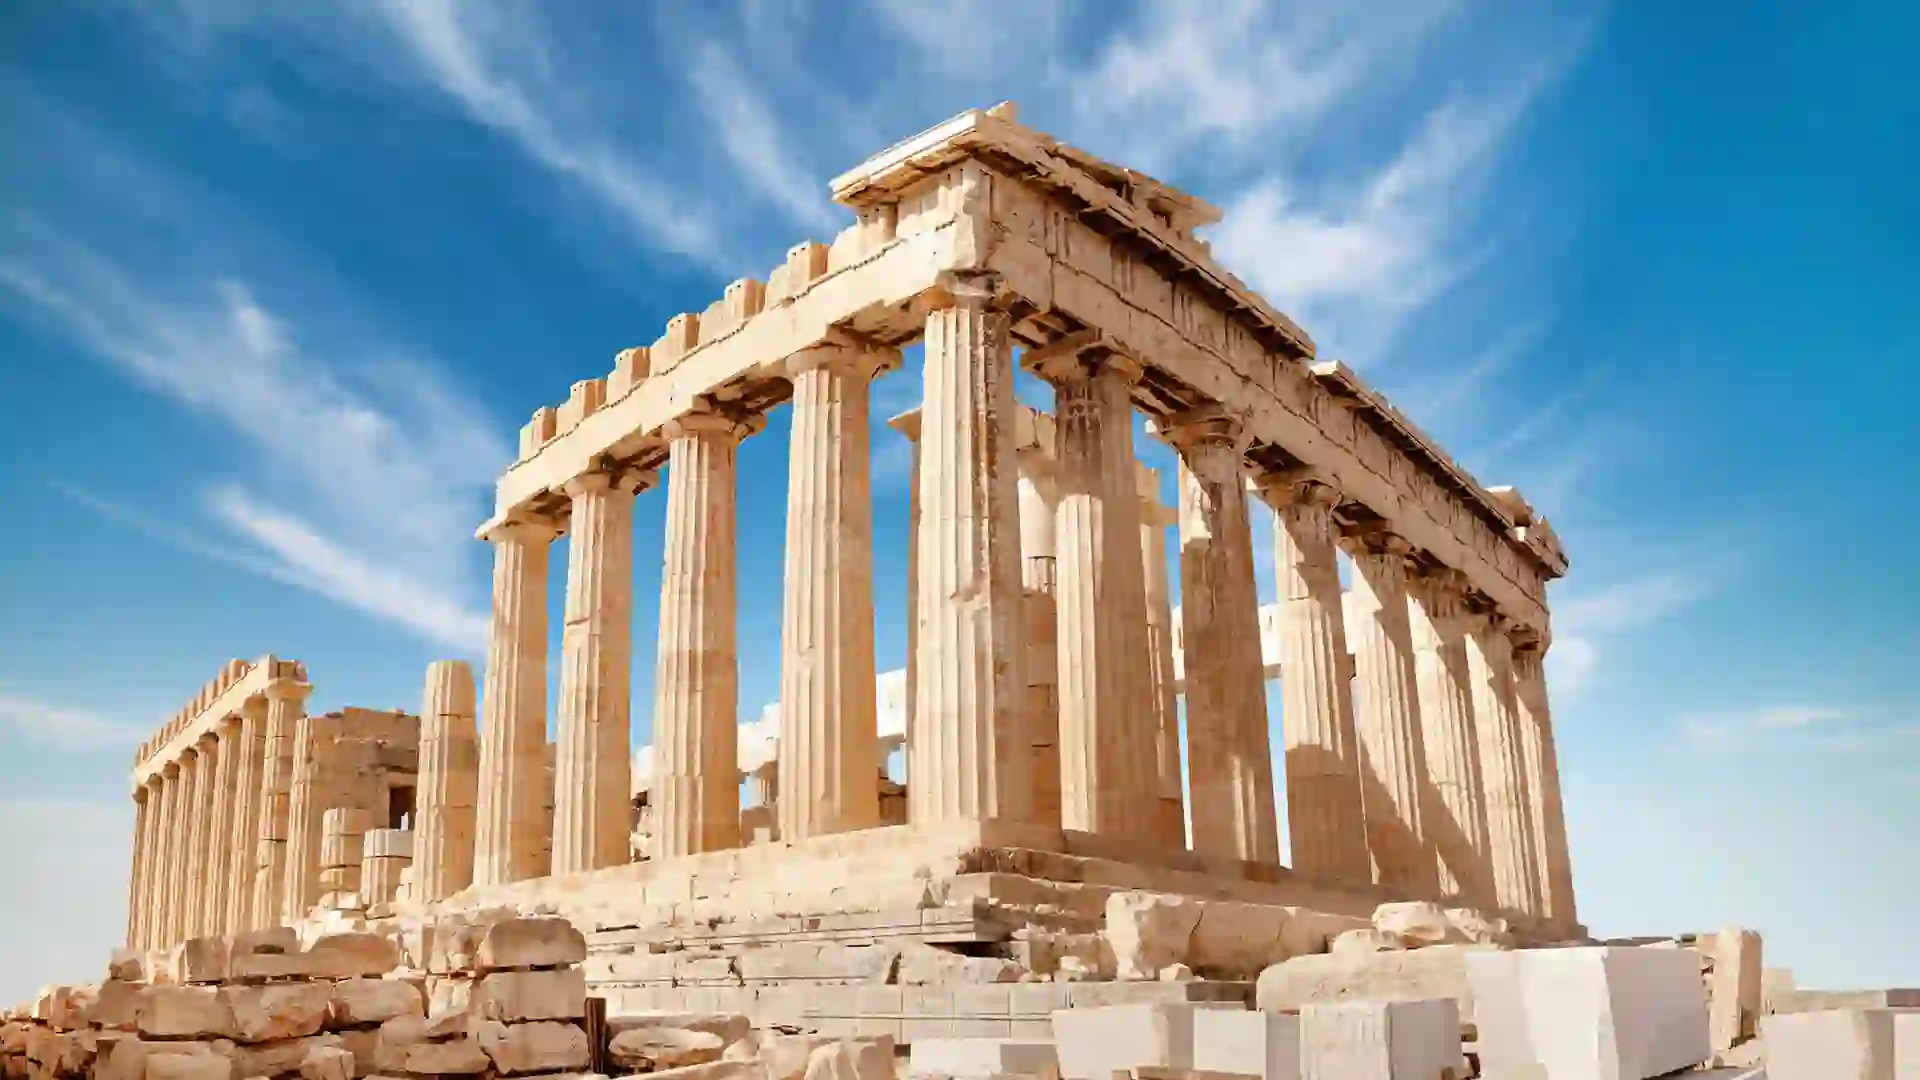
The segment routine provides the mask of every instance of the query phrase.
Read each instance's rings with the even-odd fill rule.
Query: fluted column
[[[1456,570],[1430,572],[1412,583],[1412,628],[1429,787],[1422,820],[1437,852],[1440,894],[1477,907],[1491,908],[1498,903],[1489,856],[1488,827],[1462,617],[1463,577]]]
[[[1027,810],[1030,822],[1053,829],[1061,826],[1062,777],[1060,743],[1056,521],[1057,483],[1051,455],[1037,445],[1021,447],[1017,456],[1022,588],[1024,595],[1025,674],[1027,694],[1023,707],[1023,721],[1031,746],[1032,793]]]
[[[547,717],[548,596],[549,558],[556,530],[546,522],[515,519],[488,533],[495,554],[489,651],[480,739],[473,884],[503,884],[545,874],[538,855],[544,847],[542,817]]]
[[[1438,895],[1437,859],[1422,822],[1422,799],[1427,777],[1407,590],[1409,546],[1401,537],[1371,533],[1354,538],[1353,622],[1349,627],[1355,659],[1356,732],[1361,752],[1363,805],[1375,882],[1424,899]]]
[[[921,521],[918,549],[915,733],[910,743],[909,818],[917,826],[956,820],[1025,820],[1029,815],[1032,741],[1024,722],[1025,678],[1024,596],[1020,578],[1009,315],[994,302],[992,278],[968,278],[952,281],[927,317],[919,481]]]
[[[1167,848],[1178,851],[1186,848],[1186,811],[1182,765],[1178,697],[1175,688],[1171,602],[1166,530],[1178,522],[1178,513],[1158,500],[1158,471],[1141,468],[1141,542],[1147,611],[1146,630],[1148,649],[1150,712],[1157,730],[1155,771],[1158,809],[1156,834]]]
[[[281,924],[284,913],[292,811],[293,766],[297,739],[304,720],[304,703],[311,687],[291,680],[277,680],[266,688],[265,738],[259,844],[256,853],[252,925],[257,929]]]
[[[478,791],[479,749],[475,731],[475,689],[473,673],[465,661],[449,660],[432,662],[427,669],[421,716],[419,766],[412,857],[416,857],[414,899],[428,903],[448,897],[472,884],[475,854],[474,831]]]
[[[1545,916],[1556,927],[1569,928],[1578,924],[1556,747],[1543,664],[1546,645],[1538,633],[1515,634],[1511,661],[1518,722],[1522,736],[1528,786],[1531,797]]]
[[[213,737],[207,736],[196,742],[183,757],[185,839],[181,856],[182,882],[180,909],[175,922],[177,940],[204,935],[201,921],[211,849],[209,832],[216,754]]]
[[[1348,652],[1332,510],[1339,500],[1336,490],[1308,478],[1272,477],[1261,480],[1261,491],[1275,513],[1275,556],[1281,611],[1283,737],[1292,865],[1300,873],[1332,881],[1359,882],[1371,880],[1371,863],[1365,828],[1359,748],[1347,670]]]
[[[1156,834],[1157,720],[1152,709],[1138,494],[1131,437],[1131,386],[1142,374],[1139,364],[1127,356],[1096,350],[1050,358],[1039,365],[1039,373],[1056,387],[1057,495],[1055,525],[1058,687],[1063,828],[1110,836],[1148,838]]]
[[[416,833],[407,830],[386,828],[368,830],[362,837],[362,860],[360,876],[360,897],[364,907],[371,909],[376,905],[393,903],[397,895],[400,877],[413,863]],[[477,744],[470,736],[468,743],[477,749]],[[471,846],[467,844],[470,862]],[[467,719],[470,728],[472,719],[470,715]]]
[[[878,826],[877,777],[879,762],[874,690],[876,671],[873,612],[872,517],[869,453],[869,385],[886,356],[831,344],[804,351],[787,362],[793,385],[782,642],[779,828],[784,842]]]
[[[211,807],[208,841],[210,856],[202,913],[203,934],[214,935],[230,933],[234,928],[226,923],[228,892],[235,863],[241,859],[230,844],[233,833],[234,796],[239,768],[240,733],[237,718],[223,717],[217,728],[215,785]]]
[[[746,428],[739,420],[713,413],[687,415],[669,425],[668,491],[660,609],[654,730],[653,839],[655,859],[733,848],[740,844],[736,627],[736,450]]]
[[[280,918],[286,924],[298,923],[319,901],[321,894],[319,875],[323,834],[325,761],[329,750],[317,740],[313,718],[303,712],[295,722],[287,834],[285,849],[286,864]]]
[[[917,615],[920,512],[920,439],[919,409],[913,409],[889,419],[889,426],[907,438],[911,444],[911,464],[909,476],[909,498],[905,633],[904,718],[905,745],[911,746],[915,732],[918,619]],[[912,784],[911,773],[906,773],[906,783]]]
[[[1527,784],[1525,754],[1512,681],[1511,648],[1501,616],[1476,613],[1468,617],[1467,650],[1488,815],[1490,844],[1497,898],[1502,908],[1536,918],[1542,911],[1530,791]]]
[[[567,585],[556,755],[554,828],[551,873],[562,876],[631,862],[630,836],[631,766],[630,712],[632,593],[632,523],[634,495],[648,478],[643,473],[590,472],[569,480],[565,489],[571,500]]]
[[[243,702],[232,737],[230,757],[234,765],[230,811],[226,835],[228,847],[226,883],[223,889],[221,918],[225,933],[235,933],[252,928],[252,902],[263,800],[267,700],[256,695]]]
[[[1175,419],[1163,429],[1181,455],[1181,571],[1190,794],[1194,851],[1252,862],[1279,863],[1278,842],[1262,661],[1259,652],[1258,608],[1238,422],[1225,414],[1210,410]]]
[[[169,762],[161,768],[158,786],[160,805],[154,858],[153,891],[150,907],[149,948],[171,945],[176,940],[174,921],[182,879],[178,863],[184,831],[180,816],[182,781],[182,771],[178,762]]]
[[[156,810],[151,805],[151,788],[143,783],[134,792],[136,812],[133,834],[132,857],[127,890],[127,922],[125,940],[127,948],[142,948],[142,934],[144,929],[143,906],[148,889],[146,880],[150,864],[150,833]]]

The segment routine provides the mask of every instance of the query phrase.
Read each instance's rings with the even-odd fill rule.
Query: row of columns
[[[283,677],[245,701],[237,713],[222,718],[177,757],[152,772],[136,791],[135,843],[126,940],[136,947],[162,947],[191,937],[234,932],[279,923],[288,916],[281,900],[290,886],[285,848],[291,838],[292,759],[309,687]]]
[[[917,420],[909,657],[909,820],[1035,820],[1036,749],[1058,753],[1060,827],[1172,843],[1180,810],[1178,723],[1172,703],[1164,557],[1164,522],[1143,519],[1131,442],[1131,392],[1140,364],[1092,339],[1027,359],[1059,392],[1048,580],[1022,559],[1020,466],[1013,441],[1012,338],[991,278],[952,280],[926,317],[924,402]],[[1447,895],[1572,921],[1557,785],[1537,643],[1522,660],[1495,618],[1468,611],[1458,582],[1419,573],[1413,550],[1395,535],[1336,527],[1337,492],[1306,477],[1266,477],[1259,488],[1276,515],[1283,607],[1286,784],[1296,870],[1332,880],[1378,882],[1414,895]],[[536,865],[546,677],[546,567],[560,524],[518,519],[496,528],[493,626],[479,752],[473,880],[484,885],[627,862],[632,503],[651,475],[596,471],[567,484],[569,546],[551,868]],[[868,384],[891,354],[828,344],[788,359],[794,390],[782,658],[781,835],[789,841],[876,824]],[[1189,785],[1195,850],[1247,862],[1279,862],[1242,429],[1228,413],[1203,410],[1160,425],[1181,458],[1180,561]],[[655,708],[654,857],[670,857],[738,846],[735,451],[754,423],[715,404],[671,424]],[[1051,591],[1054,640],[1035,652],[1029,594]],[[1341,588],[1336,554],[1345,546],[1358,569],[1351,602]],[[1037,730],[1036,704],[1057,709],[1057,730]],[[1033,671],[1051,655],[1055,679]]]

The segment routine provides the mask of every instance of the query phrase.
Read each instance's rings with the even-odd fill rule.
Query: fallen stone
[[[908,1070],[910,1075],[962,1078],[982,1078],[1016,1073],[1039,1074],[1058,1066],[1059,1060],[1054,1043],[1049,1041],[1021,1040],[1006,1038],[933,1038],[914,1040],[911,1046]]]
[[[1910,1017],[1920,1022],[1920,1013],[1902,1013],[1885,1009],[1839,1009],[1779,1014],[1763,1018],[1760,1025],[1766,1074],[1772,1080],[1907,1080],[1909,1075],[1920,1074],[1920,1023],[1907,1031],[1897,1030],[1896,1021]]]
[[[411,1043],[389,1049],[384,1043],[377,1059],[382,1070],[421,1074],[473,1074],[486,1072],[492,1062],[476,1040],[463,1038],[448,1041]]]
[[[221,937],[195,937],[175,945],[169,958],[169,964],[178,982],[189,984],[207,984],[223,982],[229,978],[230,945],[228,939]]]
[[[319,1046],[312,1049],[300,1064],[298,1071],[303,1080],[353,1080],[356,1075],[354,1054],[336,1047]]]
[[[1300,1065],[1300,1018],[1296,1015],[1227,1009],[1196,1009],[1192,1015],[1193,1039],[1192,1068],[1196,1070],[1257,1076],[1269,1080],[1298,1080]]]
[[[89,1025],[107,1029],[132,1030],[136,1028],[136,1008],[144,986],[138,983],[111,979],[101,985],[96,996],[84,1015],[84,1021]]]
[[[1732,927],[1719,930],[1710,940],[1712,971],[1708,985],[1710,1041],[1715,1052],[1731,1050],[1736,1044],[1755,1037],[1762,1004],[1762,939],[1757,932]]]
[[[916,941],[902,949],[898,971],[899,982],[904,985],[990,984],[1018,982],[1024,970],[1017,962],[1003,958],[965,956]]]
[[[575,1020],[584,1017],[586,990],[584,972],[575,969],[494,972],[481,978],[473,989],[470,1010],[480,1017],[509,1023],[548,1019]]]
[[[145,1059],[144,1080],[233,1080],[233,1064],[226,1057],[210,1054],[149,1054]]]
[[[756,1030],[727,1046],[721,1057],[723,1061],[756,1062],[763,1064],[769,1080],[802,1080],[812,1053],[818,1047],[834,1040],[833,1036],[813,1034],[782,1034],[767,1030]]]
[[[1211,979],[1251,979],[1267,966],[1293,954],[1288,945],[1287,928],[1300,917],[1295,909],[1282,906],[1201,899],[1199,920],[1192,933],[1186,962],[1197,972]]]
[[[1133,1004],[1053,1010],[1051,1022],[1061,1075],[1072,1080],[1108,1080],[1114,1073],[1144,1066],[1192,1069],[1196,1004]]]
[[[1706,1004],[1698,955],[1689,950],[1633,947],[1591,947],[1508,952],[1480,949],[1467,955],[1466,968],[1475,1002],[1474,1019],[1483,1069],[1490,1074],[1539,1062],[1557,1080],[1640,1080],[1704,1063],[1710,1056]]]
[[[350,1026],[382,1023],[395,1017],[425,1015],[424,1001],[419,987],[412,982],[398,979],[350,979],[333,985],[329,1014],[331,1025]]]
[[[727,1047],[726,1041],[718,1034],[670,1027],[642,1027],[616,1032],[609,1043],[609,1054],[616,1063],[641,1071],[654,1071],[721,1060]]]
[[[479,1025],[476,1037],[481,1048],[499,1072],[510,1074],[585,1069],[590,1062],[589,1047],[585,1031],[576,1024],[548,1021],[508,1025],[494,1020]]]
[[[286,983],[257,986],[231,986],[222,988],[220,994],[233,1014],[234,1037],[248,1043],[310,1035],[319,1031],[325,1022],[332,997],[333,987],[325,983]]]
[[[1454,922],[1445,908],[1432,902],[1417,901],[1381,904],[1375,909],[1371,921],[1374,929],[1394,939],[1399,947],[1410,949],[1433,945],[1470,943],[1470,939]]]
[[[587,951],[584,935],[564,918],[519,918],[491,923],[484,927],[474,954],[474,966],[482,972],[506,969],[551,967],[578,964],[585,960]]]
[[[608,1030],[615,1033],[641,1028],[656,1027],[675,1028],[698,1032],[708,1032],[719,1036],[728,1046],[755,1035],[771,1033],[754,1031],[750,1017],[735,1013],[643,1012],[610,1016],[607,1021]]]
[[[1104,915],[1104,934],[1115,958],[1115,977],[1122,980],[1154,980],[1159,970],[1175,963],[1186,963],[1191,955],[1193,934],[1201,919],[1200,902],[1187,897],[1145,892],[1116,892],[1108,897]]]
[[[134,1006],[134,1017],[137,1030],[144,1036],[163,1038],[231,1038],[234,1034],[234,1019],[231,1009],[215,988],[195,986],[151,986],[140,991]]]
[[[648,1080],[768,1080],[768,1071],[759,1061],[720,1060],[712,1062],[669,1069],[647,1074]]]
[[[1466,956],[1480,950],[1467,946],[1436,946],[1417,950],[1345,955],[1326,954],[1298,956],[1267,968],[1257,979],[1255,994],[1257,1008],[1269,1011],[1297,1010],[1306,1004],[1355,1000],[1411,1001],[1444,998],[1456,1000],[1463,1022],[1470,1022],[1475,1014],[1473,995],[1466,973]]]
[[[1330,954],[1338,956],[1350,956],[1404,950],[1401,940],[1394,935],[1371,927],[1343,931],[1333,939],[1330,946]]]
[[[849,1047],[844,1041],[836,1041],[816,1048],[809,1057],[802,1080],[861,1080]]]
[[[1158,981],[1165,982],[1186,982],[1193,981],[1196,977],[1191,967],[1184,963],[1175,963],[1161,969],[1158,974]]]
[[[427,1015],[438,1016],[450,1013],[465,1013],[470,1009],[475,981],[472,977],[461,975],[451,976],[430,976],[427,981]]]
[[[145,981],[148,975],[146,953],[138,950],[115,949],[108,966],[109,980],[136,983]]]
[[[1514,943],[1511,928],[1505,919],[1486,915],[1476,910],[1468,908],[1450,908],[1445,911],[1450,924],[1466,939],[1467,943],[1511,949]]]
[[[1458,1009],[1451,999],[1427,1001],[1379,1002],[1366,1001],[1308,1005],[1301,1010],[1299,1021],[1299,1075],[1302,1080],[1400,1080],[1404,1078],[1438,1078],[1466,1074]]]
[[[341,1037],[328,1033],[236,1047],[231,1055],[235,1063],[236,1070],[242,1077],[265,1076],[277,1076],[297,1071],[315,1049],[344,1049]]]
[[[306,966],[313,977],[331,979],[344,979],[382,975],[400,966],[400,950],[393,938],[367,932],[348,932],[321,935],[305,951]]]
[[[1822,991],[1818,990],[1792,990],[1784,992],[1774,1001],[1774,1012],[1783,1013],[1848,1009],[1920,1008],[1920,989],[1872,989],[1866,990]]]

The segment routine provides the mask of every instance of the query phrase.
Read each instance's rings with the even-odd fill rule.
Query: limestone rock
[[[133,1030],[136,1026],[135,1010],[143,987],[140,983],[111,979],[101,985],[98,993],[84,1015],[84,1020],[88,1025],[108,1029]]]
[[[760,1061],[721,1060],[712,1062],[663,1070],[647,1074],[648,1080],[768,1080],[768,1071]]]
[[[811,1034],[786,1035],[766,1030],[757,1030],[728,1046],[722,1056],[725,1061],[758,1062],[764,1065],[768,1080],[803,1080],[812,1051],[834,1039],[830,1036]]]
[[[1469,943],[1510,949],[1514,944],[1514,938],[1509,925],[1504,918],[1490,916],[1469,908],[1449,908],[1446,913],[1450,923]]]
[[[480,1024],[476,1036],[480,1047],[501,1073],[549,1072],[562,1070],[585,1069],[591,1060],[586,1032],[576,1024],[548,1021],[508,1025],[493,1020]]]
[[[862,1080],[856,1067],[853,1055],[845,1042],[838,1040],[815,1048],[809,1056],[802,1080]]]
[[[475,982],[473,978],[465,976],[430,977],[427,981],[427,1015],[438,1016],[454,1013],[466,1013],[470,1008]]]
[[[1400,938],[1390,933],[1369,927],[1342,932],[1333,939],[1329,950],[1333,955],[1344,956],[1359,954],[1399,951],[1403,949]]]
[[[227,1058],[210,1054],[150,1054],[145,1058],[144,1080],[233,1080],[233,1065]]]
[[[381,1023],[399,1016],[425,1016],[423,999],[419,988],[412,982],[395,979],[350,979],[333,985],[329,1011],[332,1025],[347,1026]]]
[[[505,969],[550,967],[579,964],[585,960],[587,951],[584,935],[564,918],[522,918],[496,922],[485,926],[474,954],[475,967],[482,972]]]
[[[1380,904],[1373,913],[1372,924],[1374,929],[1395,939],[1399,947],[1411,949],[1431,945],[1468,943],[1468,938],[1453,922],[1445,908],[1435,903],[1421,901]]]
[[[613,1033],[647,1027],[666,1027],[698,1032],[708,1032],[718,1036],[729,1046],[772,1032],[754,1031],[750,1017],[735,1013],[649,1012],[608,1017],[607,1027]]]
[[[910,1076],[982,1077],[1012,1074],[1043,1075],[1048,1069],[1057,1067],[1058,1059],[1053,1042],[994,1038],[931,1038],[913,1040],[909,1065]]]
[[[311,1049],[299,1067],[299,1073],[303,1080],[353,1080],[356,1074],[354,1054],[336,1047],[319,1046]]]
[[[1186,982],[1193,981],[1196,977],[1192,969],[1186,963],[1175,963],[1159,970],[1158,978],[1160,982]]]
[[[495,972],[485,976],[477,983],[472,994],[471,1009],[477,1016],[509,1023],[537,1020],[577,1020],[584,1016],[586,991],[584,972],[576,969]]]
[[[719,1034],[669,1027],[645,1027],[616,1032],[610,1043],[609,1052],[616,1063],[640,1071],[654,1071],[721,1060],[727,1044]]]
[[[221,989],[220,995],[232,1012],[235,1038],[248,1043],[316,1034],[320,1030],[327,1016],[333,988],[326,983],[287,983],[258,986],[230,986]]]
[[[1291,956],[1286,939],[1286,929],[1296,918],[1295,910],[1283,906],[1226,901],[1198,900],[1200,916],[1191,936],[1185,962],[1195,970],[1211,978],[1239,979],[1254,977],[1268,965]]]
[[[204,1038],[233,1037],[234,1019],[231,1009],[216,989],[209,987],[177,986],[150,986],[141,991],[134,1006],[134,1016],[137,1029],[144,1036],[164,1038]]]
[[[232,1055],[237,1073],[242,1076],[278,1076],[297,1071],[314,1051],[322,1049],[343,1049],[342,1039],[332,1033],[277,1040],[253,1045],[236,1047]]]
[[[1187,897],[1140,892],[1119,892],[1108,897],[1105,913],[1105,934],[1115,957],[1117,978],[1124,980],[1153,980],[1161,968],[1189,960],[1192,936],[1202,916],[1199,903]]]
[[[1304,908],[1295,908],[1290,910],[1290,915],[1282,931],[1283,958],[1304,956],[1328,952],[1335,937],[1349,930],[1370,928],[1371,923],[1365,919],[1316,911]]]
[[[321,935],[305,952],[306,964],[311,975],[318,978],[341,979],[382,975],[400,966],[400,950],[394,938],[367,932],[346,932]]]
[[[190,984],[203,983],[219,983],[229,978],[230,945],[225,937],[198,937],[186,940],[173,947],[169,959],[169,964],[177,981]]]
[[[474,1074],[486,1072],[490,1065],[490,1059],[474,1039],[457,1039],[443,1042],[420,1042],[395,1048],[389,1057],[383,1049],[380,1068],[418,1074]]]
[[[1024,970],[1017,962],[999,957],[974,957],[951,952],[927,944],[915,942],[902,949],[897,980],[904,985],[932,985],[1018,982]]]
[[[1436,946],[1412,951],[1372,952],[1342,955],[1324,954],[1297,956],[1263,970],[1256,983],[1256,1007],[1269,1011],[1296,1010],[1309,1003],[1354,1000],[1413,1001],[1447,997],[1457,1001],[1462,1022],[1471,1022],[1475,1010],[1466,972],[1466,956],[1481,950],[1466,946]]]
[[[145,981],[148,975],[146,953],[136,950],[116,949],[109,963],[109,980],[138,983]]]

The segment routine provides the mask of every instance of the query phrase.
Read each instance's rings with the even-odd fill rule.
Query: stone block
[[[219,992],[233,1016],[234,1039],[249,1043],[316,1034],[325,1023],[334,987],[325,983],[285,983],[256,986],[231,986],[222,988]]]
[[[1267,966],[1291,955],[1286,928],[1302,916],[1292,909],[1280,906],[1226,901],[1199,901],[1200,916],[1192,935],[1188,954],[1180,959],[1193,970],[1209,978],[1252,978]]]
[[[469,1037],[447,1041],[411,1043],[388,1050],[382,1043],[380,1069],[417,1074],[475,1074],[487,1072],[492,1062],[476,1041]]]
[[[232,1062],[225,1057],[209,1053],[205,1054],[149,1054],[145,1059],[144,1080],[235,1080]]]
[[[904,947],[901,952],[897,977],[900,985],[951,985],[969,983],[1016,983],[1025,971],[1016,962],[998,957],[977,957],[960,954],[916,941]]]
[[[1058,1065],[1058,1057],[1053,1042],[1046,1040],[1027,1041],[1004,1038],[934,1038],[915,1041],[910,1048],[909,1075],[963,1078],[982,1078],[1014,1073],[1039,1074]]]
[[[1712,936],[1713,969],[1708,986],[1711,1047],[1717,1051],[1724,1051],[1755,1035],[1762,1005],[1762,938],[1757,932],[1735,928],[1724,928]]]
[[[1920,989],[1872,989],[1866,990],[1822,991],[1818,990],[1789,990],[1775,1000],[1774,1011],[1778,1013],[1850,1009],[1920,1008]]]
[[[768,1080],[768,1071],[759,1061],[742,1061],[722,1060],[713,1062],[664,1070],[647,1074],[648,1080]]]
[[[398,979],[349,979],[333,985],[329,1012],[331,1025],[343,1027],[382,1023],[397,1016],[425,1016],[424,1000],[420,989],[414,982]]]
[[[89,1025],[106,1029],[133,1030],[136,1026],[135,1009],[144,986],[139,983],[111,979],[101,985],[97,994],[84,1015],[85,1022]]]
[[[783,1034],[766,1030],[757,1030],[727,1046],[719,1060],[742,1062],[758,1062],[764,1066],[768,1080],[802,1080],[812,1053],[818,1047],[834,1040],[834,1036],[815,1034]]]
[[[401,958],[398,942],[391,937],[365,932],[348,932],[321,935],[304,953],[309,974],[315,978],[344,979],[381,976],[400,966]]]
[[[215,984],[229,979],[230,948],[227,939],[220,937],[200,937],[188,939],[174,946],[168,961],[177,982],[188,984]]]
[[[1193,1015],[1193,1069],[1258,1076],[1268,1080],[1298,1080],[1300,1056],[1300,1018],[1294,1015],[1225,1009],[1196,1009]]]
[[[1418,950],[1342,955],[1323,954],[1292,957],[1260,973],[1254,994],[1258,1009],[1272,1011],[1296,1010],[1308,1004],[1351,1000],[1414,1001],[1449,997],[1457,1002],[1463,1022],[1470,1022],[1477,1012],[1466,970],[1466,957],[1480,950],[1466,946],[1437,946]]]
[[[1061,1009],[1051,1015],[1061,1075],[1072,1080],[1106,1080],[1115,1072],[1145,1066],[1192,1068],[1195,1010],[1202,1007],[1191,1004],[1144,1004]]]
[[[520,918],[495,922],[483,927],[474,956],[475,967],[482,972],[508,969],[553,967],[580,964],[587,956],[585,938],[570,921],[560,918]]]
[[[608,1016],[608,1031],[616,1032],[651,1027],[663,1027],[709,1033],[719,1036],[725,1045],[730,1045],[749,1036],[754,1026],[747,1015],[735,1013],[698,1013],[655,1011]]]
[[[1374,911],[1371,922],[1374,929],[1393,938],[1398,947],[1410,949],[1433,945],[1470,943],[1470,938],[1455,925],[1447,910],[1437,903],[1420,901],[1380,904]]]
[[[891,1080],[892,1047],[890,1038],[882,1043],[863,1044],[852,1040],[841,1040],[816,1047],[809,1056],[802,1080]],[[862,1046],[868,1047],[868,1053],[862,1054]]]
[[[1302,1080],[1437,1080],[1466,1074],[1458,1010],[1451,999],[1411,1002],[1355,1002],[1307,1005],[1300,1012],[1299,1075]]]
[[[635,1071],[652,1071],[720,1060],[729,1043],[721,1036],[712,1032],[660,1026],[634,1028],[615,1032],[609,1044],[609,1053],[615,1063]]]
[[[1760,1030],[1768,1080],[1909,1080],[1920,1075],[1920,1012],[1880,1009],[1839,1009],[1779,1014],[1762,1018]]]
[[[1104,933],[1115,957],[1116,977],[1125,980],[1153,980],[1160,969],[1177,962],[1186,962],[1190,954],[1192,936],[1200,921],[1201,909],[1198,901],[1188,897],[1141,892],[1117,892],[1108,897],[1104,917]]]
[[[263,1076],[277,1076],[297,1071],[313,1050],[324,1048],[339,1048],[344,1045],[340,1037],[332,1034],[319,1034],[233,1047],[232,1055],[238,1074],[244,1077]]]
[[[475,984],[471,1002],[471,1012],[486,1019],[510,1023],[538,1020],[578,1020],[584,1016],[586,991],[584,973],[576,968],[558,970],[500,971],[484,976]]]
[[[482,1049],[500,1073],[511,1074],[585,1069],[589,1064],[589,1046],[585,1031],[576,1024],[553,1021],[545,1021],[508,1025],[493,1020],[480,1024],[475,1037]]]
[[[1557,1080],[1638,1080],[1701,1064],[1710,1056],[1706,1005],[1698,955],[1689,950],[1627,947],[1595,947],[1505,952],[1481,949],[1468,955],[1466,968],[1475,1003],[1474,1015],[1483,1070],[1514,1069],[1538,1062]]]
[[[140,950],[116,949],[110,958],[108,970],[109,980],[138,983],[145,981],[148,975],[148,968],[146,952]]]
[[[430,1016],[439,1016],[456,1013],[463,1014],[469,1010],[476,980],[466,976],[447,976],[443,977],[429,977],[427,981],[426,1014]]]
[[[234,1018],[230,1008],[217,989],[210,987],[182,986],[150,986],[140,992],[134,1006],[135,1025],[141,1035],[158,1038],[231,1038],[234,1034]]]
[[[303,1080],[353,1080],[356,1076],[356,1058],[351,1052],[335,1047],[320,1046],[310,1050],[299,1066],[299,1073]]]

